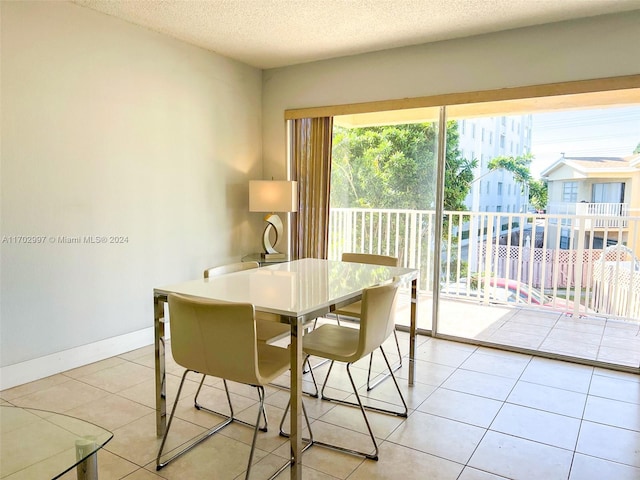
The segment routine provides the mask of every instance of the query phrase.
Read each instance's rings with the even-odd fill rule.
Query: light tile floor
[[[500,479],[543,480],[640,480],[640,376],[425,337],[418,337],[416,385],[408,388],[406,364],[398,373],[411,412],[407,419],[369,412],[369,418],[380,445],[380,459],[377,463],[316,446],[304,454],[304,479],[496,480]],[[225,480],[243,478],[251,437],[251,429],[234,423],[157,473],[153,463],[160,441],[155,435],[153,348],[148,347],[0,392],[0,402],[61,412],[91,421],[114,431],[114,438],[99,454],[100,480],[207,479]],[[365,427],[357,409],[306,397],[314,434],[319,439],[344,445],[369,448]],[[267,398],[270,432],[260,433],[252,478],[265,478],[287,459],[289,445],[276,432],[289,392],[269,387]],[[169,441],[174,448],[199,434],[216,421],[214,417],[191,407],[196,378],[192,377],[183,393]],[[235,384],[231,390],[235,406],[241,418],[253,421],[257,411],[255,389]],[[202,402],[222,409],[224,398],[220,380],[208,377]],[[398,405],[390,379],[366,395],[369,401]],[[346,398],[351,397],[344,368],[334,370],[331,379],[331,393]],[[181,371],[168,354],[168,401],[174,399]],[[354,367],[356,381],[362,386],[366,381],[366,360]],[[407,352],[408,336],[401,332],[402,349]],[[382,361],[378,353],[373,368],[380,372]],[[327,365],[315,369],[322,379]],[[75,471],[62,478],[75,479]],[[29,478],[17,474],[9,479]],[[290,478],[286,471],[279,478]]]

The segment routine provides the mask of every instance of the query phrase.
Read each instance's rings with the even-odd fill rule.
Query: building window
[[[484,126],[481,130],[481,140],[484,141],[485,139],[485,130]]]
[[[503,132],[500,136],[500,147],[503,148],[505,147],[505,135]]]
[[[461,125],[461,133],[464,134],[465,134],[466,126],[466,120],[462,120]]]
[[[493,143],[493,132],[489,132],[489,144],[492,145]]]
[[[498,182],[497,187],[497,191],[498,195],[502,195],[503,184],[502,182]]]
[[[507,205],[507,212],[510,213],[511,211],[511,206],[509,205]]]
[[[486,188],[486,193],[489,194],[490,192],[490,181],[487,181]]]
[[[592,190],[591,203],[624,203],[625,182],[612,182],[610,183],[594,183],[592,186]]]
[[[578,182],[563,182],[563,203],[577,203],[578,187]]]
[[[500,212],[502,211],[502,207],[503,206],[499,205],[497,206],[496,207],[496,212]]]
[[[508,194],[510,197],[511,193],[511,184],[509,184],[508,187]]]
[[[474,122],[471,126],[472,128],[472,133],[471,131],[472,138],[476,139],[475,138],[476,130],[476,126]]]

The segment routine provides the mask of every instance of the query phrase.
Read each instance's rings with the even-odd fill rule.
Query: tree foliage
[[[529,199],[530,203],[536,210],[541,211],[547,209],[548,197],[548,185],[546,181],[542,180],[534,180],[529,181]]]
[[[334,127],[331,191],[331,206],[354,208],[389,208],[422,210],[435,208],[435,185],[437,146],[437,125],[430,123],[412,124],[359,128]],[[444,203],[445,210],[465,210],[464,201],[472,181],[475,162],[464,159],[459,153],[457,123],[451,120],[447,125],[447,140]]]
[[[640,143],[638,143],[638,144],[635,149],[634,148],[633,154],[637,154],[640,153]]]
[[[521,187],[522,191],[524,191],[525,186],[529,185],[532,179],[530,171],[530,166],[533,159],[533,155],[530,153],[520,156],[498,156],[489,161],[488,168],[491,171],[502,169],[512,173],[514,179]]]
[[[537,210],[542,210],[546,209],[548,198],[548,184],[543,180],[537,180],[532,178],[530,171],[530,167],[531,163],[534,158],[531,152],[521,156],[501,156],[493,158],[488,164],[489,171],[493,171],[501,169],[508,171],[513,175],[515,181],[520,185],[523,192],[527,185],[529,189],[528,196],[529,194],[528,202]]]

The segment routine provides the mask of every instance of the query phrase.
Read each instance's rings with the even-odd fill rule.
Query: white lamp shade
[[[252,212],[297,212],[297,182],[293,181],[266,181],[252,180],[249,184],[249,210]]]

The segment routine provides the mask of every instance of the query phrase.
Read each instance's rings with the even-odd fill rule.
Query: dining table
[[[219,301],[248,303],[253,304],[256,311],[278,315],[281,322],[290,324],[290,349],[291,363],[290,386],[291,411],[290,420],[291,478],[297,480],[302,478],[302,453],[303,449],[302,422],[303,339],[305,323],[324,316],[339,308],[361,299],[363,290],[369,287],[391,281],[397,277],[403,285],[410,285],[411,293],[409,339],[408,384],[413,386],[415,374],[415,362],[418,270],[414,268],[394,267],[312,258],[306,258],[261,267],[209,278],[201,278],[154,289],[155,394],[156,410],[156,434],[162,437],[166,428],[167,414],[166,410],[165,353],[166,341],[165,328],[170,319],[170,312],[165,316],[165,307],[169,295],[173,293]]]

